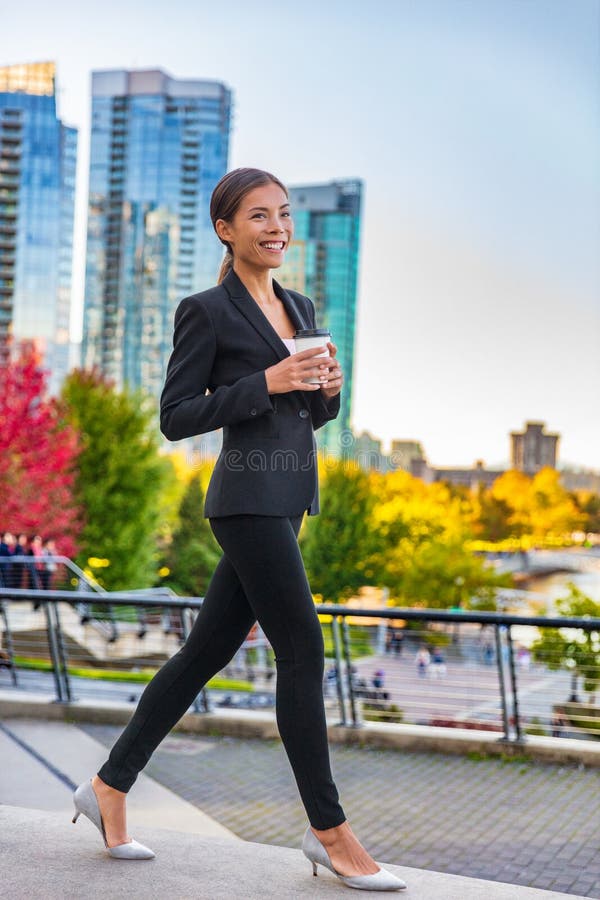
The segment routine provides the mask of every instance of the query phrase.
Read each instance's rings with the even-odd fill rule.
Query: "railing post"
[[[203,699],[204,711],[208,712],[208,702],[205,696],[205,688],[203,687],[194,698],[193,705],[194,712],[201,713],[199,697],[202,693]],[[190,609],[187,607],[181,610],[181,620],[184,642],[188,639],[190,629],[188,628],[186,612],[192,614]]]
[[[508,652],[509,671],[511,682],[512,696],[513,716],[516,742],[522,742],[524,738],[521,727],[517,680],[512,637],[511,630],[511,626],[507,624],[506,628]]]
[[[71,698],[70,685],[67,670],[64,649],[60,627],[60,621],[56,602],[39,599],[37,604],[44,603],[49,646],[53,668],[57,702],[69,702]],[[35,566],[35,562],[26,564],[31,582],[37,591],[42,591],[43,589],[38,571]]]
[[[13,684],[16,688],[18,684],[17,668],[14,659],[14,647],[12,639],[12,635],[9,623],[7,607],[5,601],[0,601],[0,614],[1,614],[5,624],[5,632],[4,630],[6,651],[8,655],[9,659],[11,678]]]
[[[347,671],[348,690],[352,717],[352,725],[356,727],[360,724],[358,720],[351,666],[351,659],[348,630],[348,623],[345,615],[342,619],[342,640]]]
[[[64,643],[58,606],[58,602],[52,603],[55,621],[56,639],[60,669],[64,686],[65,698],[70,703],[73,699],[70,682],[70,677],[68,671],[68,663],[66,649]]]
[[[502,714],[504,733],[503,741],[510,741],[510,730],[507,703],[504,667],[502,652],[502,645],[499,625],[494,625],[496,659],[498,674]]]
[[[344,701],[342,679],[342,658],[340,646],[339,625],[339,621],[337,616],[332,616],[331,621],[331,626],[333,645],[335,657],[336,679],[336,687],[340,712],[341,720],[340,724],[345,727],[347,724],[345,703]]]
[[[56,635],[52,619],[51,608],[51,603],[48,601],[43,601],[49,649],[52,663],[56,695],[56,702],[64,702],[59,656],[56,644]]]

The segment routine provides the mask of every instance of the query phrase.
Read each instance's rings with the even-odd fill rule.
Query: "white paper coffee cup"
[[[331,334],[329,329],[309,329],[297,330],[294,336],[296,352],[326,345],[327,341],[331,341]],[[303,383],[314,383],[321,384],[319,376],[315,376],[303,379]],[[312,357],[315,361],[324,356],[330,356],[327,347],[325,352]]]

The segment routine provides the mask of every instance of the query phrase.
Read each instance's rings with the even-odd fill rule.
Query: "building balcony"
[[[0,158],[0,173],[9,176],[18,177],[20,173],[20,168],[16,165],[12,159],[4,159]]]
[[[20,148],[22,144],[22,139],[20,135],[16,135],[9,132],[3,129],[1,135],[0,135],[3,146],[5,148],[13,149]]]
[[[5,133],[20,133],[23,128],[23,124],[21,120],[17,119],[12,119],[4,118],[0,120],[0,130]]]
[[[18,190],[20,182],[20,171],[15,169],[8,171],[0,168],[0,187],[6,187]]]

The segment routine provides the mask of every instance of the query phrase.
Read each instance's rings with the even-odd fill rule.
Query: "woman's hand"
[[[330,357],[319,356],[327,347],[322,346],[307,349],[291,355],[275,365],[270,367],[265,370],[268,394],[285,393],[294,390],[315,391],[321,389],[323,384],[327,384],[329,377],[329,367],[333,361]],[[304,383],[303,378],[320,377],[323,383]],[[335,345],[328,343],[328,347],[331,348]]]
[[[327,381],[321,385],[321,391],[326,400],[333,398],[340,392],[343,381],[343,375],[340,365],[335,359],[337,352],[337,346],[331,342],[327,342],[327,346],[329,350],[330,356],[325,362],[328,368]]]

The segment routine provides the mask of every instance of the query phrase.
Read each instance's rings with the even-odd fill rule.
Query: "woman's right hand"
[[[327,346],[310,348],[295,353],[265,370],[265,374],[268,393],[273,394],[285,393],[294,390],[320,390],[321,383],[306,383],[302,379],[310,377],[321,377],[323,384],[327,382],[329,367],[335,362],[329,355],[321,356],[324,350],[328,352]]]

